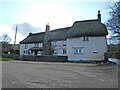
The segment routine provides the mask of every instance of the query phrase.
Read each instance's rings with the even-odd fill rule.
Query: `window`
[[[75,47],[74,50],[74,54],[82,54],[83,52],[83,47]]]
[[[83,36],[83,41],[89,41],[89,37],[86,35]]]
[[[39,43],[35,43],[34,46],[35,47],[39,47]]]
[[[55,55],[58,54],[58,49],[54,49],[53,51],[53,55],[54,53]]]
[[[98,52],[96,51],[94,51],[93,54],[98,54]]]
[[[28,50],[24,50],[24,54],[28,54]]]
[[[66,48],[63,48],[63,54],[66,54],[67,53]]]
[[[56,46],[56,41],[50,43],[54,46]]]
[[[25,49],[28,49],[28,44],[25,44]]]
[[[42,47],[43,45],[43,43],[39,43],[39,47]]]

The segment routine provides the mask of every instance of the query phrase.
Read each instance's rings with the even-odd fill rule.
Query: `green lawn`
[[[13,58],[1,57],[0,56],[0,61],[6,61],[15,60]]]

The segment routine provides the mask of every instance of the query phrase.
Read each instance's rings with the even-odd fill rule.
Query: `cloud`
[[[0,25],[0,33],[1,31],[0,36],[2,36],[2,35],[7,33],[11,39],[11,42],[9,43],[13,44],[14,42],[15,35],[15,31],[12,30],[10,25]],[[20,43],[18,42],[20,41],[25,37],[21,37],[18,33],[17,35],[17,39],[16,43]]]
[[[61,4],[58,4],[58,5],[54,3],[49,2],[51,3],[46,2],[48,3],[44,3],[43,5],[35,4],[36,5],[29,4],[28,9],[26,7],[26,11],[23,13],[22,14],[19,18],[14,21],[15,23],[17,22],[19,23],[28,22],[33,25],[37,27],[40,26],[43,30],[44,32],[45,26],[48,22],[50,25],[51,30],[58,28],[67,27],[67,26],[71,26],[76,19],[75,15],[72,12],[72,11],[67,8],[65,8],[65,6]]]
[[[23,36],[26,37],[30,32],[33,33],[37,33],[41,31],[41,28],[35,27],[34,28],[31,24],[27,23],[23,23],[19,24],[14,24],[12,28],[13,31],[14,29],[14,32],[17,25],[17,32]]]

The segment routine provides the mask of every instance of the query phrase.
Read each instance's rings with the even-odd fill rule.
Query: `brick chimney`
[[[46,32],[50,32],[50,28],[49,23],[46,25]]]
[[[50,27],[48,23],[46,26],[44,37],[43,46],[43,55],[50,55],[51,53],[51,49],[50,36]]]
[[[98,14],[97,17],[99,22],[101,22],[101,17],[100,10],[98,10]]]

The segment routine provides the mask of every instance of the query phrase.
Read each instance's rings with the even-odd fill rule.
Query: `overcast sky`
[[[89,0],[89,2],[86,0],[82,1],[84,0],[0,0],[0,12],[2,12],[0,15],[0,36],[1,36],[5,33],[7,33],[12,39],[11,43],[13,44],[14,40],[15,28],[16,24],[18,27],[17,39],[16,43],[18,43],[26,37],[30,32],[34,33],[41,32],[45,31],[45,26],[48,22],[49,23],[51,30],[59,28],[67,27],[72,26],[72,24],[76,21],[93,19],[97,19],[97,13],[99,9],[101,11],[102,19],[102,23],[104,23],[108,20],[109,16],[109,5],[112,3],[109,3],[116,0],[108,0],[104,1],[100,0]],[[98,2],[95,2],[96,1]]]

